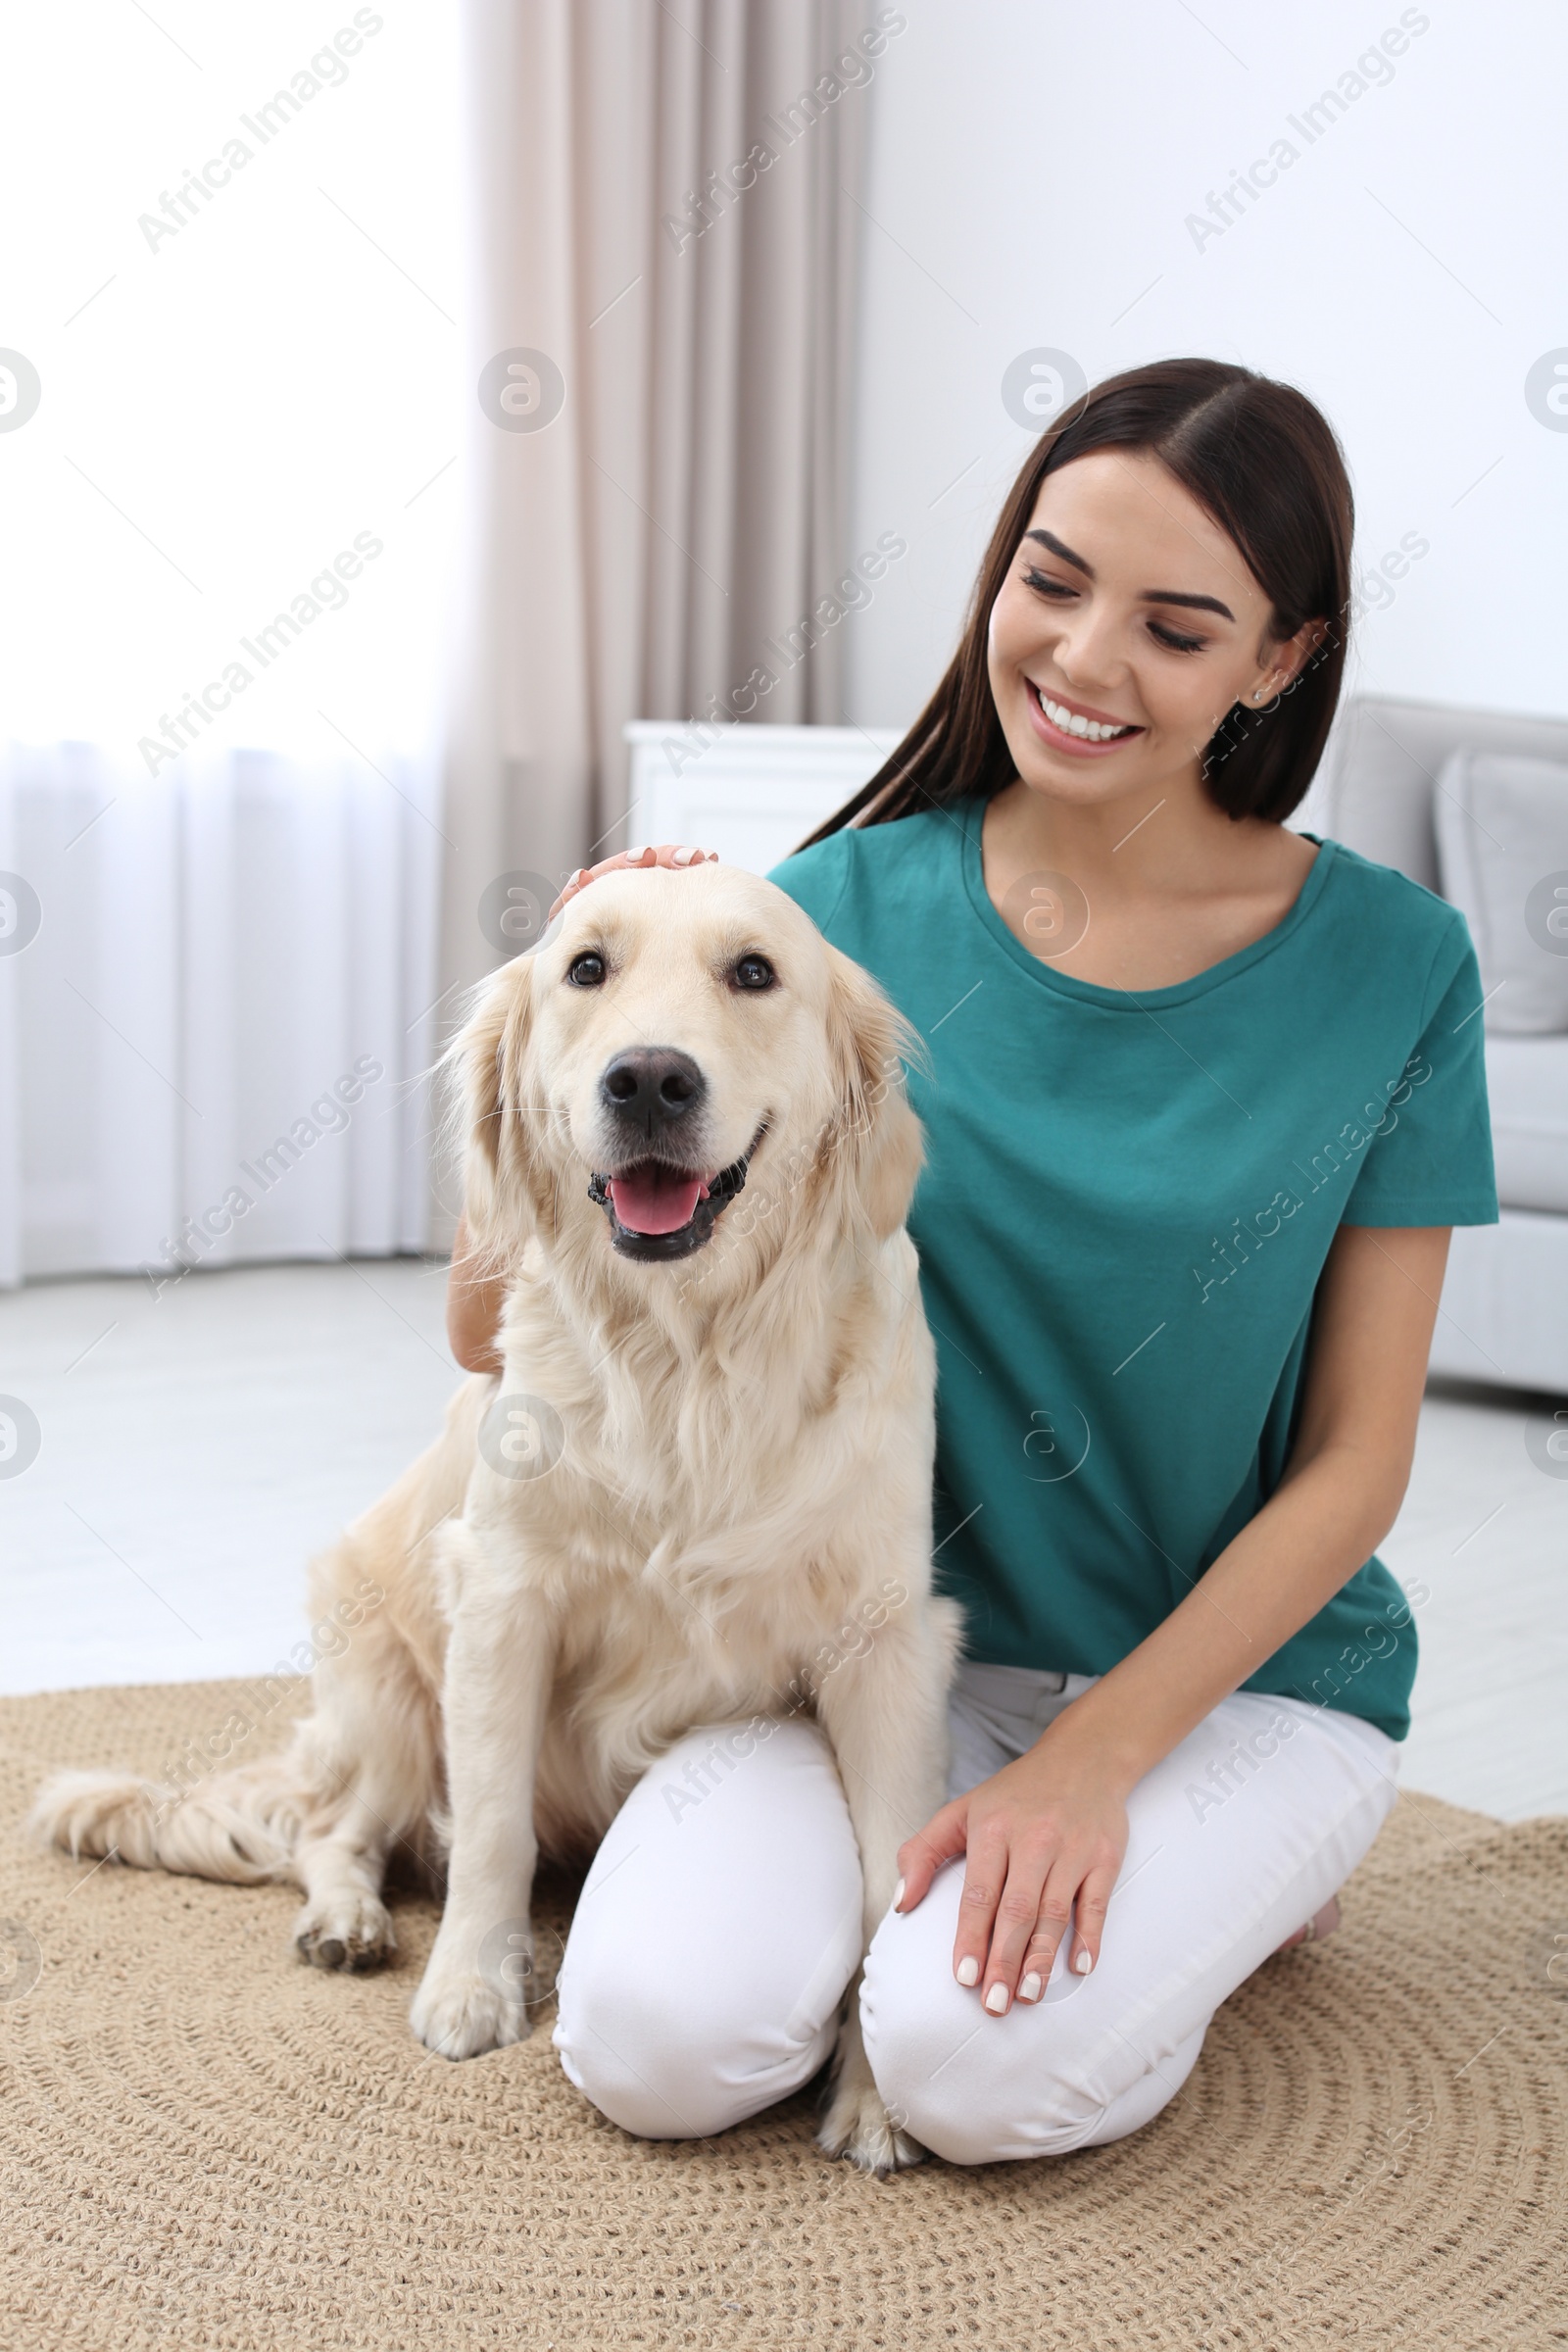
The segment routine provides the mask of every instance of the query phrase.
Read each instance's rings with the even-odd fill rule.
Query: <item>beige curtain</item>
[[[622,723],[633,716],[683,719],[720,705],[771,722],[841,720],[841,632],[805,625],[847,559],[845,466],[859,186],[870,82],[889,36],[863,0],[468,0],[470,112],[476,145],[480,262],[472,303],[470,537],[446,785],[443,982],[455,989],[501,960],[477,911],[496,876],[522,871],[551,879],[628,841]]]

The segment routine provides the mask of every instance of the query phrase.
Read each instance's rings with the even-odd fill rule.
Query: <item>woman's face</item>
[[[1199,757],[1226,712],[1239,701],[1261,709],[1287,684],[1322,633],[1313,623],[1284,646],[1269,639],[1270,602],[1229,537],[1157,460],[1147,452],[1111,449],[1088,454],[1048,476],[991,615],[989,664],[993,694],[1018,776],[1031,789],[1074,803],[1117,800],[1197,772]]]

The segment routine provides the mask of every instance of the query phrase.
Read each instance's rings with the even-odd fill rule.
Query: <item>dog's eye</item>
[[[566,975],[569,984],[583,989],[602,986],[606,978],[606,967],[604,957],[596,952],[584,952],[573,958]]]
[[[734,985],[740,989],[754,992],[767,990],[774,985],[776,975],[772,966],[766,958],[757,954],[748,954],[739,958],[733,968],[731,975]]]

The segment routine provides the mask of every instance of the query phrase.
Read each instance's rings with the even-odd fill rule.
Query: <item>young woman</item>
[[[1495,1217],[1476,966],[1461,916],[1402,876],[1283,823],[1304,795],[1326,740],[1345,665],[1352,502],[1335,436],[1301,394],[1230,366],[1185,360],[1104,383],[1036,447],[1002,511],[956,659],[886,767],[773,878],[884,985],[929,1045],[909,1084],[929,1144],[911,1221],[939,1359],[938,1570],[967,1610],[967,1655],[954,1699],[951,1801],[908,1838],[902,1894],[872,1942],[861,2000],[867,2049],[893,2119],[938,2154],[965,2164],[1065,2151],[1137,2130],[1181,2089],[1216,2006],[1275,1949],[1322,1921],[1390,1809],[1417,1649],[1409,1600],[1374,1553],[1404,1494],[1450,1225]],[[616,2122],[659,2136],[718,2130],[798,2086],[821,2060],[852,1962],[855,1852],[831,1762],[800,1725],[672,1822],[656,1796],[684,1759],[653,1773],[605,1839],[573,1930],[557,2034],[568,2073]],[[463,1274],[461,1251],[451,1320],[459,1359],[484,1367],[500,1300]],[[661,850],[607,861],[688,863],[700,852]]]

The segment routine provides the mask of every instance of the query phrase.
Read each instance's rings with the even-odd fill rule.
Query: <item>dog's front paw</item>
[[[927,2152],[891,2116],[872,2082],[852,2082],[842,2078],[830,2097],[817,2136],[819,2145],[830,2156],[846,2158],[861,2170],[880,2177],[920,2164]]]
[[[437,1947],[410,2010],[413,2034],[431,2051],[455,2060],[521,2042],[532,2030],[521,1996],[497,1974],[486,1975],[475,1969],[445,1964]]]
[[[891,2115],[878,2092],[860,2036],[857,1985],[852,1989],[840,2036],[830,2087],[817,2136],[819,2146],[830,2156],[847,2158],[861,2170],[882,2177],[922,2162],[927,2151],[902,2128],[902,2120]]]
[[[296,1918],[293,1932],[296,1948],[304,1960],[321,1969],[359,1971],[380,1966],[396,1949],[396,1937],[390,1915],[378,1896],[357,1888],[349,1888],[310,1899]]]

